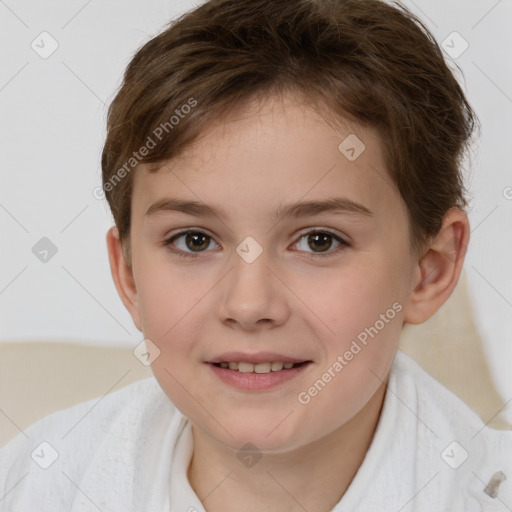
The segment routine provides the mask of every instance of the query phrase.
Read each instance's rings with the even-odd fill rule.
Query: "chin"
[[[297,430],[284,427],[283,417],[276,418],[272,417],[264,421],[256,415],[254,418],[246,418],[243,422],[231,421],[225,424],[229,434],[222,429],[216,428],[216,432],[213,436],[219,441],[237,452],[241,450],[278,453],[288,451],[296,448],[300,436]]]

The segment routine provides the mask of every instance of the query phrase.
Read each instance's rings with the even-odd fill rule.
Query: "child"
[[[1,451],[0,494],[2,510],[31,511],[295,511],[501,511],[512,509],[512,432],[489,430],[470,409],[397,349],[403,323],[424,323],[444,304],[457,284],[470,235],[460,165],[475,125],[474,115],[431,34],[408,11],[377,0],[211,0],[181,17],[139,50],[127,68],[122,86],[109,110],[108,132],[102,158],[103,186],[116,223],[106,234],[112,275],[119,295],[145,339],[145,355],[156,375],[97,400],[86,402],[48,416],[19,435]]]

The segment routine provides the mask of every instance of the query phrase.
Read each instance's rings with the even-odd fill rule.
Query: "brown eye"
[[[332,243],[332,236],[328,234],[324,233],[316,233],[308,235],[308,243],[310,247],[316,250],[318,249],[319,252],[323,252],[327,250],[331,247]]]
[[[190,232],[185,235],[185,246],[193,251],[200,251],[206,249],[209,245],[210,236],[200,232]]]
[[[187,230],[176,234],[163,242],[163,246],[168,246],[168,249],[179,256],[193,258],[198,256],[207,250],[213,240],[209,235],[200,231],[192,230]],[[176,247],[178,249],[173,249],[172,247]]]
[[[314,258],[319,258],[333,255],[346,247],[350,247],[350,244],[337,235],[327,231],[314,230],[301,236],[296,245],[300,251],[305,252],[307,257]],[[328,250],[333,247],[333,243],[336,243],[333,250]]]

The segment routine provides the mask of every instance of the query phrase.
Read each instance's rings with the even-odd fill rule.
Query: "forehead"
[[[165,164],[155,173],[149,173],[142,164],[135,173],[132,203],[133,217],[143,217],[155,202],[167,198],[188,199],[212,205],[234,217],[272,215],[282,204],[328,197],[341,196],[380,213],[396,208],[401,199],[386,170],[381,139],[375,130],[341,119],[335,126],[318,112],[296,97],[289,95],[278,99],[270,98],[263,103],[249,103],[210,125],[180,156]]]

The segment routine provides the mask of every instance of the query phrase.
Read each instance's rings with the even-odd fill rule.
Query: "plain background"
[[[106,201],[96,199],[92,191],[101,184],[100,157],[105,134],[106,109],[119,87],[124,69],[138,47],[162,30],[169,20],[201,3],[182,0],[80,0],[56,1],[0,0],[0,105],[1,119],[0,228],[3,236],[0,250],[0,341],[39,341],[80,342],[97,345],[135,347],[143,338],[119,298],[111,278],[104,233],[113,223]],[[506,402],[512,399],[512,283],[511,254],[512,244],[512,190],[511,155],[512,74],[510,54],[512,47],[512,2],[508,0],[419,0],[402,2],[422,19],[440,43],[453,54],[446,59],[462,69],[457,75],[481,121],[482,132],[467,170],[469,188],[473,195],[469,212],[472,227],[471,240],[465,263],[477,322],[496,384]],[[43,237],[49,238],[58,252],[44,264],[32,251]],[[54,39],[59,48],[50,56],[44,59],[31,47],[44,37],[46,50]]]

